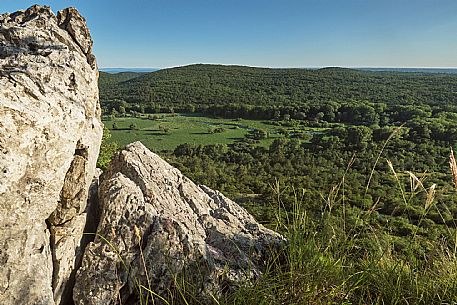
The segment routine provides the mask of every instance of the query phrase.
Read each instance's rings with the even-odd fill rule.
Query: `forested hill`
[[[339,68],[327,68],[315,70],[305,69],[275,69],[238,66],[208,65],[199,64],[140,74],[130,73],[110,74],[100,73],[100,94],[102,103],[107,104],[116,99],[135,104],[141,104],[145,106],[172,105],[178,108],[188,104],[203,105],[219,105],[241,103],[245,105],[282,106],[293,106],[333,101],[337,102],[362,101],[401,104],[422,103],[431,104],[457,102],[457,75],[449,74],[382,72],[364,71]]]
[[[102,91],[103,89],[109,88],[115,84],[127,81],[145,74],[146,73],[140,72],[127,72],[111,73],[100,71],[99,74],[99,85]]]

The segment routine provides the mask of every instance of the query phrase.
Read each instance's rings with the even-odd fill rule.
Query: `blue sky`
[[[356,67],[457,67],[457,0],[178,0],[26,0],[0,0],[0,12],[8,12],[23,9],[35,3],[50,5],[54,11],[69,6],[75,6],[86,17],[95,43],[94,50],[100,67],[151,67],[158,68],[184,65],[194,63],[212,63],[275,67],[312,67],[333,66]]]

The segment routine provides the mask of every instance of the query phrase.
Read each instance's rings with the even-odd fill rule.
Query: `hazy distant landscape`
[[[457,69],[451,68],[384,68],[368,67],[363,68],[352,68],[356,70],[369,71],[376,71],[397,72],[401,72],[424,73],[457,73]],[[103,72],[111,73],[134,72],[140,73],[147,72],[155,72],[161,69],[155,68],[100,68],[99,70]],[[310,69],[314,70],[319,68],[302,68],[305,69]]]
[[[129,72],[142,73],[153,72],[158,70],[160,69],[154,68],[100,68],[99,71],[109,73],[118,73]]]
[[[457,73],[457,69],[453,68],[378,68],[375,67],[371,68],[355,68],[359,70],[373,71],[377,71],[396,72],[402,72],[421,73],[446,73],[453,74]]]

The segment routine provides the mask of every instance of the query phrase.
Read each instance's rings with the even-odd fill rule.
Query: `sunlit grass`
[[[172,150],[181,144],[187,143],[199,145],[218,144],[231,144],[243,140],[248,133],[254,129],[261,129],[268,132],[268,138],[259,141],[258,146],[267,147],[276,139],[285,136],[278,132],[279,127],[271,124],[267,121],[263,120],[228,119],[216,118],[194,114],[195,115],[175,114],[159,114],[150,116],[157,118],[151,121],[146,114],[139,118],[129,117],[117,117],[113,119],[107,116],[102,121],[112,134],[111,140],[118,143],[122,147],[134,141],[141,141],[145,146],[154,151]],[[324,130],[323,128],[299,127],[301,131],[314,132]],[[211,130],[218,127],[223,128],[223,131],[218,133],[211,133]],[[134,130],[129,129],[131,124],[135,124],[138,129]],[[116,123],[116,129],[113,129],[113,123]],[[295,128],[289,128],[291,132]]]

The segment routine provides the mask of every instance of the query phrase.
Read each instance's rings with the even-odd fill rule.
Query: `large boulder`
[[[254,279],[261,275],[269,254],[284,242],[283,237],[257,223],[247,211],[218,192],[203,186],[198,186],[169,164],[143,146],[139,141],[129,145],[114,158],[107,172],[102,175],[99,189],[100,219],[95,239],[86,249],[81,267],[78,271],[74,292],[75,304],[137,304],[140,294],[147,295],[147,289],[153,291],[155,296],[167,297],[167,293],[177,288],[181,279],[195,288],[203,298],[220,295],[235,288],[238,284]]]
[[[86,221],[85,211],[88,189],[93,177],[102,134],[98,96],[98,70],[92,51],[92,41],[84,19],[75,9],[69,8],[54,14],[49,7],[34,6],[24,11],[0,15],[0,222],[0,304],[65,304],[71,296],[72,284],[83,231]]]

